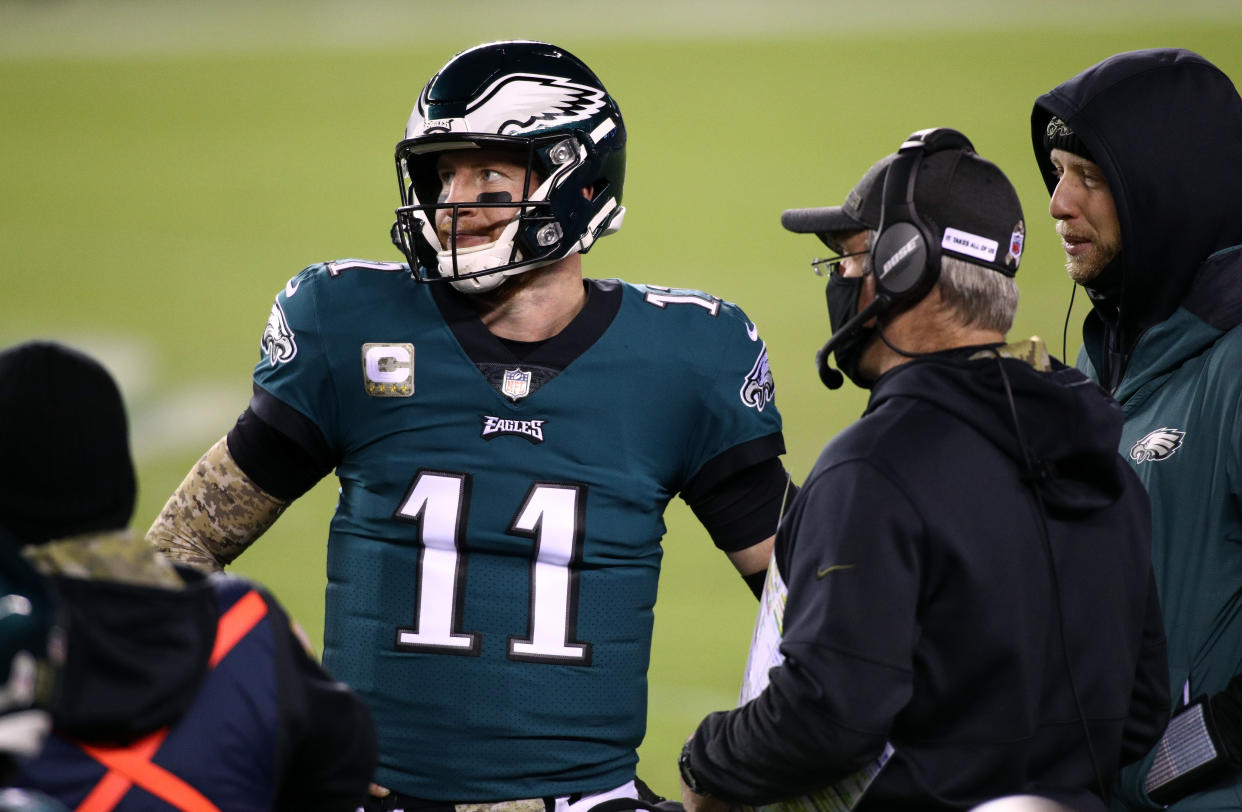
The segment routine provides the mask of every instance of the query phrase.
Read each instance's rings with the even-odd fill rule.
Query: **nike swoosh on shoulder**
[[[817,569],[817,578],[821,579],[832,572],[851,569],[856,565],[851,564],[846,564],[842,565],[833,565],[823,568]]]
[[[758,333],[757,326],[748,322],[746,325],[746,329],[748,336],[752,342],[757,341],[759,336]]]
[[[285,292],[286,298],[292,298],[297,291],[300,284],[301,279],[297,277],[289,279],[285,287]]]

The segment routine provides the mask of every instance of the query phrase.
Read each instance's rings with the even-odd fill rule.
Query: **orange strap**
[[[76,808],[76,812],[112,812],[132,786],[136,785],[183,812],[221,812],[218,808],[193,787],[167,770],[151,762],[169,732],[168,727],[155,732],[127,747],[92,747],[79,742],[79,746],[89,756],[108,768],[108,772]],[[232,649],[267,614],[267,604],[256,591],[250,590],[218,620],[216,639],[208,666],[213,669]]]
[[[215,643],[209,659],[209,667],[214,668],[249,631],[266,615],[267,605],[258,592],[251,590],[240,599],[219,619]]]
[[[83,750],[110,770],[77,808],[77,812],[109,812],[116,807],[133,784],[138,786],[183,812],[221,812],[193,787],[170,772],[150,761],[169,732],[165,728],[126,748],[95,748],[83,745]]]

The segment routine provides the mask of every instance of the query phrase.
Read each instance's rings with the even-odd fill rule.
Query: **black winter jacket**
[[[1065,120],[1090,151],[1112,193],[1121,232],[1122,253],[1105,271],[1113,276],[1105,291],[1089,289],[1094,307],[1085,320],[1079,366],[1100,380],[1122,404],[1126,417],[1121,450],[1129,455],[1151,498],[1154,530],[1152,554],[1168,640],[1171,683],[1179,712],[1185,700],[1221,692],[1242,669],[1242,614],[1240,610],[1242,490],[1236,471],[1240,436],[1238,370],[1242,357],[1242,243],[1242,99],[1229,77],[1202,57],[1184,49],[1158,48],[1118,53],[1062,83],[1036,100],[1031,117],[1034,153],[1051,193],[1057,185],[1042,138],[1052,115]],[[1200,791],[1176,804],[1178,809],[1237,808],[1242,797],[1242,772],[1205,779]],[[1133,808],[1158,808],[1142,790],[1154,754],[1123,771],[1120,796]],[[1172,461],[1142,455],[1142,443],[1166,436],[1179,437]]]
[[[1168,692],[1164,635],[1149,560],[1149,504],[1140,484],[1115,451],[1122,419],[1118,406],[1080,373],[1055,362],[1054,372],[1039,372],[1023,361],[998,358],[977,348],[930,355],[894,368],[877,380],[865,415],[826,446],[776,536],[776,562],[788,588],[781,648],[786,662],[770,671],[770,686],[748,705],[706,718],[691,741],[691,768],[712,795],[752,803],[773,802],[825,786],[859,769],[890,742],[895,749],[859,809],[967,809],[993,797],[1042,791],[1071,799],[1110,785],[1121,765],[1140,757],[1158,738],[1167,719]]]
[[[155,775],[156,783],[121,784],[116,811],[172,808],[164,798],[199,794],[222,810],[297,810],[301,812],[352,812],[364,796],[377,759],[375,733],[368,709],[345,685],[332,680],[304,649],[280,604],[260,587],[242,578],[178,568],[186,587],[177,589],[59,576],[51,578],[67,612],[69,634],[60,698],[53,710],[54,729],[39,756],[26,763],[13,785],[41,790],[73,808],[120,775],[131,776],[118,759],[136,759],[141,766],[135,775]]]

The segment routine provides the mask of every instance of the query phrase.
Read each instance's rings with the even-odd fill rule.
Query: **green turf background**
[[[742,304],[768,341],[794,476],[802,479],[822,444],[860,412],[866,399],[855,389],[827,393],[814,377],[812,354],[828,333],[821,282],[807,268],[819,242],[781,230],[777,216],[783,208],[837,203],[868,165],[921,126],[953,125],[1010,174],[1024,201],[1029,228],[1015,338],[1040,333],[1058,355],[1069,292],[1029,144],[1028,119],[1033,97],[1114,51],[1174,44],[1200,51],[1234,77],[1242,76],[1242,4],[1235,2],[872,2],[864,10],[833,2],[481,2],[454,4],[392,1],[215,3],[0,0],[0,346],[38,336],[80,345],[104,360],[120,380],[130,409],[142,487],[134,525],[144,530],[198,455],[227,429],[244,406],[272,296],[294,272],[311,262],[349,256],[398,260],[386,237],[396,198],[391,152],[422,82],[455,51],[487,39],[525,37],[555,40],[589,62],[621,104],[630,134],[625,227],[586,258],[588,275],[704,289]],[[679,500],[671,507],[650,680],[649,732],[639,770],[658,791],[676,792],[675,752],[704,712],[734,704],[755,604]],[[317,641],[321,639],[324,537],[336,490],[331,480],[297,503],[235,567],[268,583]],[[1068,356],[1076,353],[1081,299],[1070,332]]]

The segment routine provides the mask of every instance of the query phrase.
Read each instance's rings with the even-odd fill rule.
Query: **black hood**
[[[1124,462],[1117,453],[1123,418],[1120,406],[1081,373],[1054,360],[1052,372],[1039,372],[1027,362],[1011,358],[998,359],[988,350],[966,348],[923,356],[890,370],[876,382],[866,411],[873,411],[890,398],[918,399],[952,414],[985,436],[1015,463],[1028,481],[1037,485],[1047,508],[1056,515],[1072,515],[1095,511],[1112,504],[1124,492]],[[1015,411],[1020,432],[1015,428]]]
[[[61,697],[53,713],[54,728],[75,738],[93,743],[124,744],[179,720],[193,700],[202,681],[215,640],[217,613],[214,592],[204,574],[189,569],[177,568],[187,584],[181,590],[57,576],[50,577],[67,611],[69,631]]]
[[[1034,155],[1051,194],[1057,182],[1043,141],[1046,127],[1052,115],[1063,119],[1085,145],[1107,179],[1113,194],[1122,231],[1121,277],[1116,295],[1121,319],[1110,326],[1123,365],[1143,331],[1169,317],[1185,298],[1198,269],[1212,253],[1242,242],[1242,207],[1238,202],[1242,181],[1242,100],[1229,78],[1201,56],[1187,50],[1167,48],[1135,51],[1115,55],[1073,77],[1036,100],[1031,119]]]

